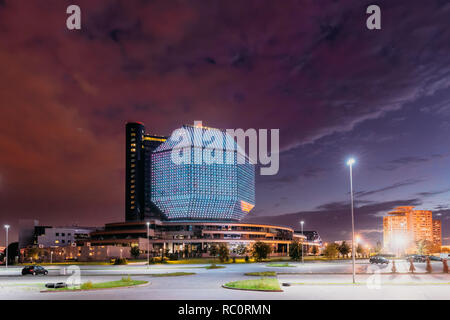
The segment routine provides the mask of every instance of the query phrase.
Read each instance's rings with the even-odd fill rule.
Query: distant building
[[[439,220],[433,220],[433,242],[434,246],[439,247],[443,246],[442,245],[442,232],[441,221]]]
[[[311,242],[318,243],[316,244],[322,245],[322,240],[318,232],[316,231],[302,231],[304,232],[298,231],[293,231],[297,234],[304,234],[302,235],[306,236],[306,241]]]
[[[126,148],[125,153],[126,157],[125,161],[125,211],[126,221],[140,221],[157,216],[159,212],[151,201],[151,176],[152,152],[162,143],[168,139],[164,137],[145,134],[145,127],[143,123],[139,122],[131,122],[126,124]]]
[[[232,135],[223,130],[197,125],[193,126],[185,125],[177,130],[185,135],[181,142],[177,133],[168,137],[146,134],[144,124],[139,122],[131,122],[126,124],[125,222],[109,223],[103,228],[90,233],[89,238],[76,242],[81,247],[91,247],[91,259],[113,254],[109,253],[94,254],[94,249],[115,246],[123,249],[138,246],[142,253],[149,250],[152,256],[159,256],[162,252],[187,256],[208,256],[208,250],[212,245],[227,244],[231,251],[243,246],[249,247],[255,242],[260,241],[270,244],[273,249],[273,255],[288,255],[290,243],[295,239],[302,241],[308,248],[321,245],[321,239],[316,231],[308,232],[303,235],[296,233],[292,228],[274,225],[245,223],[239,221],[255,207],[255,170],[254,165],[237,143]],[[187,155],[182,163],[178,163],[171,158],[175,154]],[[86,259],[83,249],[79,249],[79,259]],[[213,161],[204,161],[205,154],[208,159]]]
[[[88,238],[90,233],[97,228],[83,227],[62,227],[40,226],[35,226],[33,245],[41,248],[52,247],[61,247],[71,245],[76,245],[76,242],[83,240]]]
[[[440,223],[434,223],[432,217],[432,211],[426,210],[414,210],[414,206],[400,206],[389,212],[387,216],[383,217],[383,234],[384,250],[388,252],[399,254],[415,251],[417,242],[425,240],[435,243],[434,239],[440,239],[441,237]]]
[[[19,249],[25,248],[34,244],[35,236],[34,238],[35,232],[35,227],[38,226],[39,222],[38,220],[30,219],[20,219],[19,222]]]

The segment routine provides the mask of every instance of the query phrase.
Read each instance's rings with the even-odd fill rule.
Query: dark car
[[[41,275],[46,275],[48,274],[48,270],[40,266],[32,265],[34,266],[27,266],[22,269],[22,275],[28,275],[26,274],[36,275],[43,274]]]
[[[414,260],[412,261],[415,262],[426,262],[426,256],[422,255],[413,255],[409,257],[411,258],[410,259]]]
[[[427,257],[432,261],[442,261],[442,258],[435,256],[430,255],[430,256]]]
[[[389,262],[389,260],[382,256],[374,256],[370,258],[369,261],[372,264],[388,264]]]

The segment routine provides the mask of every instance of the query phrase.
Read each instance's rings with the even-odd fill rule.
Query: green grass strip
[[[263,276],[261,277],[267,276],[271,277],[272,276],[276,276],[276,272],[274,271],[266,271],[264,272],[253,272],[245,273],[245,275],[250,276]]]
[[[262,279],[252,280],[243,280],[226,283],[225,286],[230,288],[241,289],[253,290],[272,291],[277,291],[281,290],[280,286],[277,279],[273,278],[260,278]]]

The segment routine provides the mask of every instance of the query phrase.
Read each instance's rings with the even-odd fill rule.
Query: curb
[[[142,287],[147,286],[151,284],[151,282],[147,282],[147,283],[136,285],[129,286],[125,286],[110,288],[100,288],[86,289],[82,289],[62,290],[41,290],[40,293],[51,293],[70,292],[77,292],[96,291],[108,290],[117,289],[126,289],[131,288]]]
[[[432,273],[420,272],[421,273],[415,272],[414,273],[408,272],[398,272],[394,273],[390,272],[384,272],[382,273],[354,273],[357,275],[372,275],[376,274],[381,275],[444,275],[448,273],[439,272],[441,273],[434,272]],[[276,272],[277,275],[350,275],[353,273],[316,273],[296,272]]]
[[[250,289],[234,288],[223,285],[222,286],[223,288],[233,290],[249,291],[256,292],[284,292],[284,291],[280,289],[281,290],[264,290]]]

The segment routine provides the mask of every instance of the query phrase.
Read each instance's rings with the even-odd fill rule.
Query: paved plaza
[[[351,261],[318,261],[301,263],[289,261],[290,267],[272,267],[265,263],[237,264],[226,264],[224,269],[205,269],[205,265],[153,265],[149,267],[142,265],[114,266],[79,266],[81,282],[100,282],[118,280],[123,276],[130,275],[133,279],[150,281],[149,285],[133,288],[122,288],[97,291],[65,292],[57,292],[45,293],[41,292],[45,282],[65,282],[69,276],[68,266],[49,266],[49,276],[21,276],[21,267],[12,267],[0,270],[0,299],[115,299],[120,300],[127,299],[204,300],[234,300],[247,299],[251,300],[272,299],[449,299],[450,274],[442,274],[442,262],[432,262],[433,273],[425,274],[425,263],[415,263],[416,273],[407,273],[409,265],[403,261],[396,261],[398,274],[391,274],[391,265],[380,267],[370,265],[365,259],[357,262],[356,284],[352,284]],[[284,292],[255,292],[224,289],[222,285],[231,281],[258,278],[244,275],[248,272],[259,272],[262,271],[276,271],[278,280]],[[193,272],[197,274],[175,277],[151,277],[152,273]]]

